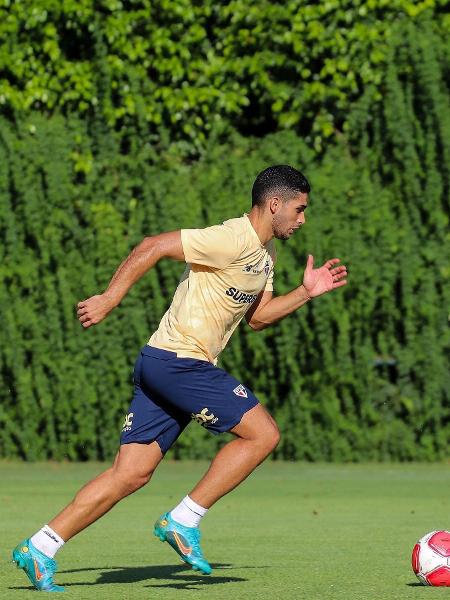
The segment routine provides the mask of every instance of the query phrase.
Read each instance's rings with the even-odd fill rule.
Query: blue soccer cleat
[[[194,570],[199,571],[206,575],[210,574],[213,571],[210,565],[203,556],[200,546],[200,533],[199,528],[187,527],[175,521],[171,518],[170,513],[166,513],[157,520],[154,526],[154,535],[162,541],[167,541],[181,557],[183,561],[191,565]]]
[[[17,563],[17,567],[23,569],[26,574],[36,589],[40,591],[55,592],[64,592],[64,587],[56,585],[53,581],[53,577],[57,569],[56,561],[50,558],[35,548],[29,539],[25,540],[14,549],[12,555],[13,562]]]

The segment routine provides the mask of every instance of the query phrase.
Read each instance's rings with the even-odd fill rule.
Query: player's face
[[[282,200],[278,209],[273,216],[273,228],[274,236],[278,239],[285,240],[289,239],[294,232],[302,225],[305,223],[305,210],[308,204],[308,195],[305,193],[299,193],[296,197],[284,202]]]

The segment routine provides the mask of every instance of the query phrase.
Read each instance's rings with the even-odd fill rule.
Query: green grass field
[[[281,463],[266,463],[238,489],[215,506],[202,524],[204,553],[215,568],[212,576],[201,576],[185,568],[173,551],[151,535],[153,521],[159,514],[175,505],[205,469],[206,464],[191,462],[178,463],[166,461],[146,488],[126,499],[102,519],[69,543],[58,555],[59,571],[56,581],[67,586],[68,596],[76,598],[121,599],[249,598],[323,600],[333,599],[352,600],[394,600],[450,597],[449,588],[429,588],[419,585],[410,568],[410,554],[416,539],[430,530],[450,527],[450,471],[447,465],[337,465]],[[26,536],[30,535],[59,510],[82,484],[105,468],[103,464],[29,464],[2,462],[0,466],[1,544],[0,598],[22,599],[34,594],[23,573],[10,563],[10,549]]]

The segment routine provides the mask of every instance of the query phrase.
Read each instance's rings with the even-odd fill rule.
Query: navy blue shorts
[[[134,442],[143,443],[157,442],[164,454],[168,450],[191,420],[195,420],[211,432],[216,434],[230,430],[240,422],[244,414],[259,403],[253,393],[225,371],[206,361],[189,358],[178,358],[176,353],[145,345],[141,351],[135,365],[134,374],[134,395],[124,422],[120,443],[125,444]]]

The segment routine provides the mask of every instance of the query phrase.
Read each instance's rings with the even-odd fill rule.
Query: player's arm
[[[139,245],[134,248],[127,258],[123,261],[114,274],[107,288],[103,294],[93,296],[78,303],[77,308],[78,318],[83,327],[87,328],[102,321],[121,301],[131,287],[150,269],[161,259],[165,257],[181,261],[185,260],[180,231],[175,231],[144,238]]]
[[[302,306],[311,299],[302,285],[285,295],[274,297],[272,292],[262,291],[252,306],[246,314],[246,319],[251,328],[257,331],[261,330],[274,323],[282,319]]]
[[[337,266],[341,259],[335,258],[326,261],[322,267],[314,269],[313,264],[314,260],[312,255],[309,255],[304,273],[302,285],[288,293],[274,298],[272,292],[262,291],[246,315],[247,323],[255,330],[260,330],[280,320],[293,312],[314,298],[346,285],[347,268],[343,265]]]

